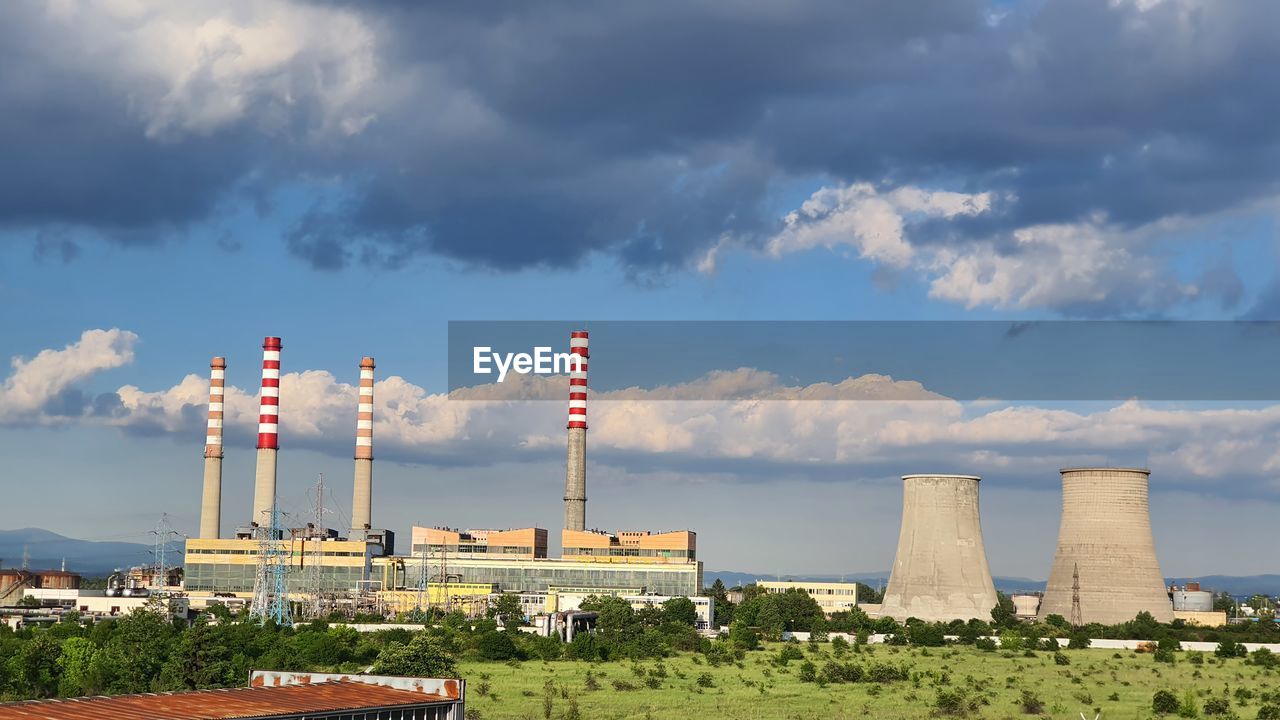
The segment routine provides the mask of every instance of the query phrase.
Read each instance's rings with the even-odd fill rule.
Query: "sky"
[[[300,519],[312,511],[307,494],[323,472],[334,526],[349,521],[356,373],[362,355],[377,357],[374,523],[406,534],[411,524],[551,528],[561,523],[565,411],[562,378],[521,378],[461,400],[447,396],[450,321],[801,321],[1280,320],[1280,139],[1275,2],[1192,0],[978,0],[581,3],[184,2],[33,0],[0,5],[0,355],[12,362],[0,372],[0,528],[39,526],[78,538],[147,540],[162,515],[185,534],[197,529],[209,357],[229,362],[223,530],[248,521],[261,338],[284,338],[279,504]],[[1044,579],[1056,539],[1061,466],[1134,463],[1152,468],[1152,519],[1163,571],[1172,576],[1276,572],[1274,519],[1280,511],[1280,406],[1273,398],[981,399],[952,397],[890,365],[833,377],[794,377],[728,352],[721,365],[596,391],[589,414],[588,524],[609,529],[695,529],[706,567],[770,575],[878,571],[892,565],[904,473],[951,472],[982,475],[983,531],[994,574]],[[594,344],[592,369],[609,367],[609,346]]]

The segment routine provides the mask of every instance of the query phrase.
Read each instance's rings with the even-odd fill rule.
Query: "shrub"
[[[941,624],[933,623],[917,623],[907,626],[907,638],[912,645],[927,647],[939,647],[945,645],[944,629]]]
[[[714,682],[711,673],[703,673],[697,677],[696,683],[699,687],[706,688],[710,688],[714,687]]]
[[[1183,699],[1180,704],[1178,713],[1180,717],[1189,718],[1197,718],[1199,708],[1195,694],[1191,689],[1187,689],[1184,693]]]
[[[645,679],[645,685],[651,689],[658,689],[662,687],[662,682],[660,678],[651,676]]]
[[[1011,651],[1018,651],[1023,649],[1024,645],[1023,638],[1014,631],[1007,631],[1000,634],[1000,644],[1001,648]]]
[[[979,650],[985,652],[994,652],[997,648],[997,644],[993,639],[986,637],[979,637],[974,642],[974,646]]]
[[[1230,701],[1224,697],[1215,697],[1206,701],[1204,705],[1203,711],[1206,716],[1224,716],[1232,714]]]
[[[774,659],[775,664],[785,666],[792,660],[804,660],[804,653],[796,643],[787,643],[778,652]]]
[[[592,672],[588,669],[584,682],[585,689],[589,691],[595,691],[599,690],[600,686],[598,681]]]
[[[1152,699],[1152,710],[1159,715],[1178,713],[1181,705],[1176,695],[1171,691],[1162,689],[1155,692]]]
[[[851,663],[828,662],[823,667],[819,677],[829,683],[854,683],[862,681],[865,675],[864,669],[859,665]]]
[[[891,682],[905,680],[909,678],[909,671],[904,667],[898,667],[888,663],[872,663],[866,668],[865,677],[867,681],[877,683]]]
[[[1043,701],[1032,690],[1023,690],[1020,697],[1019,706],[1023,714],[1039,715],[1043,714],[1045,707]]]
[[[1153,658],[1156,662],[1170,664],[1175,663],[1175,658],[1174,651],[1164,648],[1158,648],[1153,654]]]
[[[1267,704],[1260,707],[1256,716],[1257,720],[1280,720],[1280,705],[1271,704]]]
[[[831,643],[834,654],[839,657],[845,653],[849,648],[849,642],[843,637],[837,636],[831,639]]]
[[[811,661],[806,660],[800,665],[798,677],[802,682],[815,682],[817,679],[817,673],[816,668]]]
[[[629,682],[619,679],[612,680],[612,685],[616,691],[624,692],[637,690],[637,686]]]
[[[1220,642],[1214,652],[1217,657],[1222,658],[1246,657],[1248,654],[1247,648],[1242,644],[1230,639],[1227,639]]]
[[[963,716],[978,709],[979,705],[977,700],[968,696],[965,691],[958,689],[952,690],[940,690],[937,694],[934,706],[936,715],[949,716]]]
[[[1091,641],[1087,633],[1083,632],[1075,632],[1070,635],[1068,646],[1069,649],[1086,649],[1090,647]]]
[[[1275,668],[1280,666],[1280,657],[1267,648],[1258,648],[1249,655],[1249,661],[1251,664],[1266,668]]]
[[[1070,665],[1070,659],[1063,653],[1059,651],[1054,652],[1054,661],[1056,665],[1063,666]]]

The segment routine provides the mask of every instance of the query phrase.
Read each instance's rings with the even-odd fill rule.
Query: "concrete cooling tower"
[[[931,622],[974,618],[990,620],[990,613],[998,601],[988,566],[979,518],[978,477],[957,475],[908,475],[902,477],[904,490],[903,513],[897,552],[880,614],[902,620],[912,617]]]
[[[1149,611],[1159,622],[1172,622],[1172,607],[1156,557],[1148,509],[1148,470],[1113,468],[1074,468],[1062,470],[1062,509],[1058,545],[1038,617],[1043,620],[1052,613],[1073,620],[1073,609],[1079,609],[1078,620],[1083,623],[1115,624],[1132,620],[1139,611]]]

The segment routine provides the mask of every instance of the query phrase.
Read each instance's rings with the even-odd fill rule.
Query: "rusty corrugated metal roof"
[[[67,720],[110,718],[114,720],[222,720],[260,718],[286,718],[303,714],[413,707],[453,701],[446,696],[355,682],[338,681],[304,685],[234,688],[228,689],[31,701],[0,704],[0,720],[58,719]]]

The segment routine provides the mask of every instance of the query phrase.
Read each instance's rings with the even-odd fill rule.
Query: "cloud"
[[[1044,234],[1051,228],[1095,229],[1101,243],[1172,217],[1214,214],[1277,195],[1280,96],[1263,90],[1280,52],[1269,31],[1280,18],[1280,5],[1264,0],[1212,4],[1179,0],[1052,0],[993,10],[979,0],[860,3],[820,0],[798,3],[660,2],[593,6],[552,0],[533,12],[521,4],[309,3],[293,0],[224,3],[61,2],[0,5],[0,40],[8,51],[0,73],[0,225],[21,230],[70,228],[122,242],[153,244],[168,233],[214,219],[218,204],[246,192],[260,198],[303,185],[321,197],[285,238],[293,255],[320,268],[337,269],[356,261],[400,267],[425,254],[491,268],[570,267],[594,255],[607,255],[636,276],[713,263],[723,240],[784,254],[806,246],[848,246],[859,256],[892,265],[909,264],[919,252],[903,236],[949,218],[1007,244],[1017,230],[1043,229],[1013,268],[997,251],[967,257],[975,276],[1000,276],[998,284],[953,277],[941,289],[967,303],[1053,303],[1064,289],[1028,287],[1023,277],[1071,254]],[[1009,212],[992,213],[975,205],[951,216],[937,193],[916,210],[871,183],[894,188],[953,188],[957,199],[1017,197]],[[779,190],[817,179],[830,190],[819,206],[779,219]],[[962,230],[928,240],[952,247],[972,239]]]
[[[1238,408],[1198,407],[1132,402],[1062,408],[952,401],[910,381],[875,375],[803,386],[789,386],[770,373],[739,369],[711,373],[688,384],[593,393],[589,415],[593,462],[647,472],[727,473],[748,482],[793,475],[834,481],[851,474],[898,474],[927,467],[994,475],[1010,481],[1052,477],[1060,466],[1117,462],[1150,463],[1163,482],[1228,495],[1280,495],[1280,453],[1268,439],[1280,432],[1280,405],[1249,404]],[[566,381],[563,377],[513,376],[504,383],[457,390],[453,396],[432,392],[394,375],[375,385],[375,444],[379,458],[412,465],[479,466],[551,460],[562,456]],[[0,420],[9,424],[81,423],[118,428],[127,433],[164,436],[196,446],[203,442],[208,379],[192,373],[167,389],[145,390],[128,384],[94,399],[74,386],[132,359],[133,333],[93,330],[63,350],[45,350],[29,361],[17,360],[0,393]],[[281,447],[306,448],[345,458],[353,448],[356,388],[325,371],[307,370],[281,376]],[[254,392],[229,385],[225,394],[224,421],[228,452],[251,452],[258,410]],[[695,391],[705,398],[712,387],[724,401],[681,401]]]
[[[966,306],[1024,310],[1047,308],[1078,316],[1155,315],[1177,305],[1215,299],[1223,309],[1238,305],[1245,290],[1228,254],[1193,280],[1181,281],[1169,266],[1170,245],[1209,226],[1214,217],[1169,217],[1137,227],[1125,227],[1097,213],[1078,222],[1032,225],[1003,230],[996,221],[1017,211],[1018,198],[994,196],[992,192],[970,193],[931,190],[909,185],[882,189],[866,184],[822,187],[786,216],[781,229],[764,243],[764,252],[772,257],[819,248],[854,247],[859,258],[875,263],[880,271],[911,271],[929,283],[929,297]],[[712,272],[725,250],[752,246],[735,238],[722,238],[697,265],[702,272]],[[982,224],[974,229],[964,225],[977,219]]]
[[[800,207],[784,217],[784,228],[767,242],[766,250],[775,257],[820,246],[830,248],[841,245],[850,245],[856,248],[860,257],[898,267],[906,266],[913,258],[914,249],[905,235],[905,225],[916,217],[950,219],[959,216],[972,216],[988,212],[991,207],[991,193],[970,194],[941,191],[928,191],[912,186],[900,187],[882,194],[868,183],[840,187],[825,187],[815,192]]]
[[[134,333],[113,328],[109,330],[85,330],[77,341],[60,350],[46,349],[29,359],[14,357],[11,361],[12,371],[0,386],[0,420],[7,421],[22,418],[44,418],[48,415],[73,416],[83,414],[90,400],[76,393],[75,386],[101,371],[128,365],[134,358],[133,348],[139,337]]]

